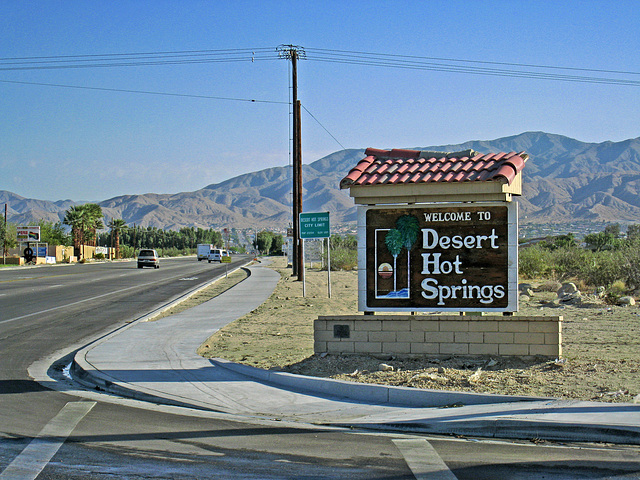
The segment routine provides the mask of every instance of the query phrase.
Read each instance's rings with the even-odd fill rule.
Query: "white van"
[[[138,268],[142,268],[145,266],[149,266],[158,269],[159,267],[159,257],[155,249],[141,249],[138,254],[137,260],[137,264]]]
[[[214,248],[214,244],[198,244],[197,247],[197,257],[198,261],[205,260],[208,258],[208,255],[210,251]]]
[[[210,251],[207,258],[209,263],[213,262],[211,261],[216,261],[221,262],[222,252],[220,249],[217,249],[213,248],[215,249],[210,249]]]

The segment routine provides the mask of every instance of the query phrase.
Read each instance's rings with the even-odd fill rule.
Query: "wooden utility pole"
[[[294,159],[294,165],[296,166],[295,173],[296,177],[293,183],[297,184],[297,196],[296,203],[298,212],[294,212],[294,225],[297,225],[297,233],[296,238],[297,247],[297,281],[304,281],[304,240],[301,239],[300,224],[300,215],[303,211],[303,192],[301,140],[301,123],[300,119],[301,107],[300,101],[296,100],[294,107],[295,116],[294,139],[296,155]],[[294,236],[296,231],[294,228]]]
[[[6,264],[6,258],[7,240],[6,235],[7,237],[7,215],[8,205],[6,202],[5,204],[4,220],[3,239],[3,264]]]
[[[292,45],[283,45],[277,48],[282,59],[283,58],[290,59],[292,63],[292,92],[293,114],[293,132],[292,136],[293,150],[293,221],[293,274],[297,276],[298,281],[304,281],[303,254],[302,241],[300,237],[300,213],[302,213],[302,159],[300,109],[300,103],[297,92],[297,60],[305,55],[304,50],[300,47]]]
[[[290,48],[290,54],[292,65],[292,92],[293,114],[292,149],[293,147],[293,214],[293,260],[292,264],[293,270],[293,274],[298,276],[298,280],[300,280],[301,271],[298,259],[301,255],[300,246],[300,228],[299,215],[301,208],[298,201],[301,185],[298,181],[298,160],[301,156],[298,151],[298,109],[297,86],[297,50]]]

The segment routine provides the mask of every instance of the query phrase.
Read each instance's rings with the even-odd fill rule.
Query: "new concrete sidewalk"
[[[257,369],[219,359],[208,360],[196,355],[196,348],[218,329],[251,311],[269,298],[279,278],[278,273],[264,266],[250,266],[250,277],[218,297],[184,312],[158,320],[133,323],[77,351],[72,369],[72,376],[86,385],[127,397],[232,414],[326,425],[353,426],[376,429],[489,437],[640,444],[640,405],[573,401],[436,391],[343,382]]]

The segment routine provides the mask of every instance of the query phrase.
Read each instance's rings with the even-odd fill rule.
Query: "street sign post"
[[[327,261],[328,283],[328,297],[331,298],[330,259],[330,216],[329,212],[316,212],[314,213],[300,213],[299,217],[300,231],[300,237],[303,241],[302,243],[303,269],[304,267],[304,239],[327,239]],[[306,287],[303,275],[303,296],[306,296]]]
[[[309,239],[330,238],[330,225],[329,212],[321,212],[317,213],[300,213],[300,237],[303,239]]]

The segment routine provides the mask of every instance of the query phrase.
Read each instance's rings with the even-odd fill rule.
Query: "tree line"
[[[223,248],[223,236],[221,232],[210,229],[187,227],[182,228],[177,231],[160,229],[156,227],[130,226],[122,219],[112,219],[106,222],[101,207],[96,204],[89,203],[70,207],[66,212],[62,221],[56,222],[41,220],[34,224],[40,226],[41,242],[56,245],[72,246],[79,250],[83,245],[113,247],[116,252],[116,258],[129,258],[135,256],[139,248],[152,248],[160,250],[164,256],[194,253],[198,244],[212,244],[218,248]],[[0,222],[0,248],[6,240],[7,248],[17,247],[16,236],[17,226],[9,223]],[[237,238],[237,232],[232,229],[231,236]]]

